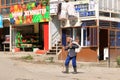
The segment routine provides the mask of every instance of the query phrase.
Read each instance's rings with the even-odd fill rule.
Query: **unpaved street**
[[[10,59],[7,54],[0,54],[0,80],[120,80],[120,68],[114,68],[100,67],[96,67],[82,66],[78,68],[78,72],[80,73],[76,74],[72,74],[72,67],[70,67],[70,73],[68,74],[63,74],[61,71],[63,70],[63,66],[62,65],[48,64],[38,64],[28,63],[17,60]],[[13,56],[11,55],[9,54],[9,56]]]

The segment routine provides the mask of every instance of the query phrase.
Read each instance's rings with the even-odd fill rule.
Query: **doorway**
[[[62,45],[66,46],[67,43],[66,40],[67,37],[73,37],[73,33],[72,35],[73,31],[73,29],[71,28],[65,28],[63,29],[62,30]]]
[[[108,30],[106,29],[100,29],[99,38],[99,60],[104,60],[104,49],[107,48],[108,48]]]

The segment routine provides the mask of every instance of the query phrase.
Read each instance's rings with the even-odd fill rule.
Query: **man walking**
[[[73,73],[76,74],[77,72],[76,58],[76,55],[75,48],[79,48],[79,46],[77,44],[73,43],[72,39],[70,38],[69,38],[67,46],[66,45],[65,50],[68,50],[68,53],[65,63],[66,70],[62,73],[69,73],[69,64],[70,60],[72,60],[72,64],[74,71]],[[78,41],[77,37],[75,41],[77,42]]]

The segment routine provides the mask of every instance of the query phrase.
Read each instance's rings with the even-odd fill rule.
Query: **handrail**
[[[52,46],[56,46],[54,45],[58,43],[57,42],[60,40],[60,36],[57,30],[52,36]]]

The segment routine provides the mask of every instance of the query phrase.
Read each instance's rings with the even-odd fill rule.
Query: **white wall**
[[[60,24],[59,20],[58,20],[56,15],[53,16],[51,16],[51,19],[49,23],[50,27],[49,25],[50,28],[48,29],[50,29],[49,34],[50,39],[49,37],[50,41],[49,39],[49,46],[50,44],[49,49],[52,47],[52,35],[57,31],[58,31],[60,36]]]
[[[120,0],[99,0],[99,6],[100,10],[102,10],[114,12],[120,12]]]

